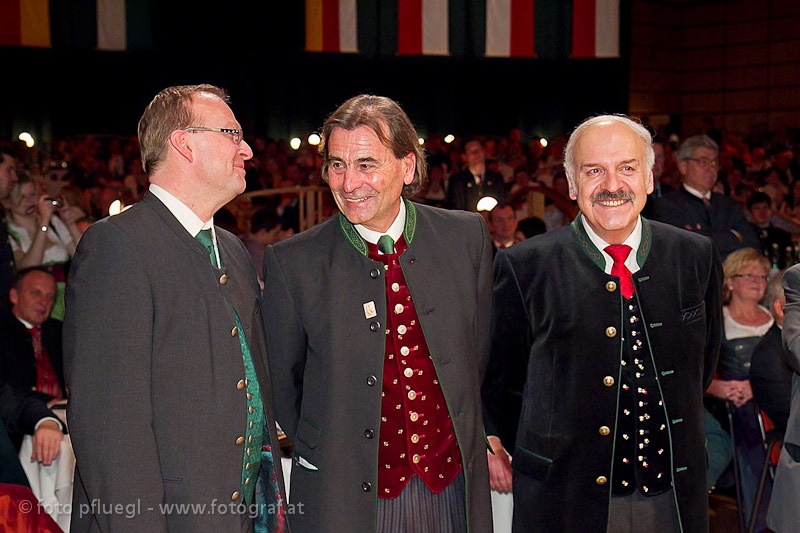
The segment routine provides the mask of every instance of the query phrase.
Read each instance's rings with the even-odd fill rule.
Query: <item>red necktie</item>
[[[626,245],[609,245],[604,250],[613,258],[614,262],[611,270],[611,274],[620,278],[620,289],[622,294],[626,299],[630,299],[634,293],[634,287],[630,270],[624,264],[632,248]]]
[[[55,398],[62,398],[62,393],[60,385],[53,366],[43,347],[42,340],[41,326],[34,326],[30,330],[36,363],[37,375],[36,390]]]

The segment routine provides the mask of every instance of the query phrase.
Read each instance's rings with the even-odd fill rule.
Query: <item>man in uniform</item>
[[[349,531],[486,532],[492,525],[479,386],[488,351],[491,298],[491,241],[481,216],[474,213],[451,212],[406,201],[422,186],[426,173],[425,160],[409,117],[389,98],[364,95],[349,99],[325,121],[322,138],[323,177],[328,181],[341,214],[295,237],[267,247],[264,262],[265,293],[263,310],[275,392],[277,420],[295,444],[290,500],[303,503],[304,514],[289,517],[295,531]]]
[[[273,512],[262,518],[268,531],[282,531],[284,526],[277,484],[281,482],[280,461],[273,461],[272,450],[278,450],[255,270],[241,241],[212,222],[215,212],[245,189],[244,162],[253,156],[222,89],[207,84],[164,88],[147,107],[139,124],[142,159],[151,187],[142,201],[123,213],[92,225],[83,237],[74,258],[66,296],[67,312],[64,328],[64,354],[70,398],[68,418],[77,464],[74,503],[88,505],[89,512],[73,512],[72,531],[200,532],[253,531],[256,511]],[[268,507],[255,508],[257,483]],[[113,510],[136,508],[133,516]],[[163,505],[197,504],[170,508]]]
[[[720,342],[720,263],[710,239],[641,218],[640,212],[653,185],[653,153],[649,131],[625,116],[607,115],[587,119],[573,133],[564,152],[571,197],[582,211],[572,224],[498,252],[496,257],[491,358],[484,387],[487,430],[495,450],[502,451],[503,439],[515,440],[511,466],[502,452],[491,464],[493,484],[501,486],[513,467],[514,530],[520,532],[583,532],[605,527],[612,532],[708,531],[702,396],[714,373]],[[507,413],[521,407],[521,415],[514,421]]]

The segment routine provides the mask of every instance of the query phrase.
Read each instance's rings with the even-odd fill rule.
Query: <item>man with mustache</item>
[[[571,198],[577,201],[581,212],[572,224],[498,252],[496,257],[491,358],[483,390],[488,435],[496,455],[489,460],[492,487],[509,490],[513,472],[514,530],[518,532],[577,532],[605,530],[616,532],[708,531],[702,397],[714,373],[721,336],[721,266],[711,240],[639,216],[647,196],[653,189],[653,152],[651,135],[640,124],[617,114],[586,119],[571,135],[564,154]],[[506,450],[514,455],[511,465]]]
[[[490,531],[492,526],[485,444],[479,387],[488,354],[491,299],[491,238],[480,214],[448,211],[407,201],[421,188],[426,177],[425,158],[409,118],[395,102],[385,97],[362,95],[349,99],[326,120],[322,132],[322,175],[329,184],[340,214],[306,232],[267,247],[264,262],[265,287],[263,313],[275,393],[277,420],[295,444],[290,497],[292,503],[303,503],[303,512],[289,517],[292,530],[306,532],[328,531],[450,533]]]

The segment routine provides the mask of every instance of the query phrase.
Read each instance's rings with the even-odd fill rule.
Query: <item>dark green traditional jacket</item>
[[[491,354],[484,389],[487,432],[515,442],[513,448],[515,527],[517,531],[568,532],[604,531],[614,478],[612,457],[619,427],[622,339],[625,300],[619,289],[619,278],[604,272],[605,261],[577,220],[571,225],[523,242],[496,255]],[[649,367],[656,372],[668,423],[671,476],[683,531],[695,533],[708,530],[702,395],[713,376],[719,352],[721,320],[721,266],[711,240],[664,224],[643,220],[642,240],[636,258],[641,268],[633,277],[643,332],[653,355]]]
[[[303,514],[288,515],[292,530],[304,532],[375,531],[377,511],[378,447],[382,439],[374,438],[381,424],[381,389],[385,353],[386,299],[383,263],[369,260],[367,246],[353,226],[341,215],[266,249],[264,261],[265,287],[263,313],[278,422],[295,444],[295,460],[290,487],[290,503],[302,504]],[[486,451],[479,388],[488,355],[491,300],[491,242],[483,220],[478,214],[449,211],[406,202],[407,214],[404,236],[408,246],[399,259],[447,404],[463,460],[469,528],[472,532],[492,531]]]

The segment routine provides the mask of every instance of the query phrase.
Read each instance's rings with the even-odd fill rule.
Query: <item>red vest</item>
[[[369,244],[369,258],[384,263],[387,301],[386,334],[378,460],[378,497],[394,499],[400,494],[413,475],[417,475],[434,494],[445,489],[462,470],[462,460],[448,408],[419,321],[418,316],[398,260],[407,247],[405,240],[402,236],[395,245],[396,254],[379,255],[375,245]]]

